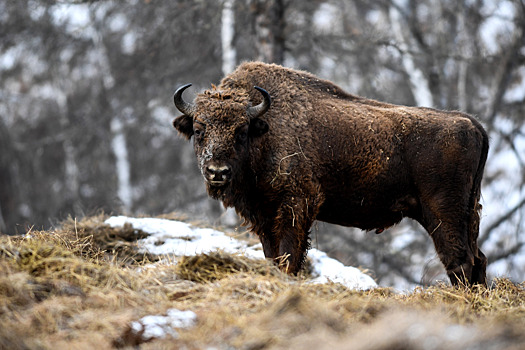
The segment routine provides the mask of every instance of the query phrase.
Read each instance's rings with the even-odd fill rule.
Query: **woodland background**
[[[490,261],[490,276],[506,275],[517,281],[525,281],[525,0],[313,0],[256,0],[96,1],[0,0],[0,232],[17,235],[32,229],[48,228],[68,216],[84,216],[100,211],[141,215],[156,215],[176,211],[215,225],[237,227],[238,219],[229,211],[225,212],[218,202],[208,199],[189,143],[178,137],[170,122],[178,114],[171,100],[175,88],[190,81],[195,86],[185,95],[188,100],[198,91],[217,83],[241,61],[260,60],[306,70],[337,83],[351,93],[398,104],[416,105],[465,111],[478,117],[491,135],[491,147],[483,184],[483,212],[480,242]],[[380,235],[319,223],[312,230],[312,244],[349,264],[369,269],[381,284],[404,288],[445,278],[429,237],[417,224],[406,221]]]

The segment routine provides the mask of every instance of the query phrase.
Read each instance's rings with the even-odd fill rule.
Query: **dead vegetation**
[[[214,348],[265,349],[313,348],[320,349],[457,349],[473,348],[494,349],[519,349],[525,347],[525,285],[513,283],[507,279],[496,279],[489,288],[455,288],[444,285],[418,289],[408,294],[402,294],[385,287],[358,293],[338,284],[310,284],[305,276],[291,277],[282,274],[272,264],[222,252],[186,257],[159,257],[138,253],[136,240],[148,234],[130,228],[114,229],[103,224],[103,215],[78,221],[70,219],[54,231],[30,232],[24,237],[0,237],[0,349],[88,349],[131,348],[138,345],[142,349]],[[148,315],[164,315],[171,308],[194,311],[197,315],[196,324],[163,338],[145,338],[133,329],[132,323]]]

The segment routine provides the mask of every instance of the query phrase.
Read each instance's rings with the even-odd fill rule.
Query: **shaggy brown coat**
[[[300,269],[308,247],[309,230],[315,220],[380,232],[407,217],[417,220],[432,237],[437,252],[453,284],[462,282],[486,284],[486,258],[478,247],[480,185],[488,150],[488,138],[482,126],[471,116],[458,112],[446,112],[428,108],[408,107],[384,103],[349,94],[334,84],[305,72],[258,62],[242,63],[216,87],[198,95],[189,115],[180,116],[174,120],[174,127],[188,139],[193,135],[195,152],[210,195],[236,210],[251,226],[251,230],[260,237],[266,257],[283,261],[288,272],[295,273]],[[272,100],[269,111],[253,120],[245,113],[248,107],[262,103],[262,95],[253,86],[266,88]],[[228,183],[215,186],[208,172],[210,168],[225,170],[218,178]]]

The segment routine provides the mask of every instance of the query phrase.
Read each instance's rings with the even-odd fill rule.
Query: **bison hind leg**
[[[475,285],[477,284],[485,286],[487,285],[486,274],[487,259],[483,253],[478,249],[478,255],[473,258],[474,262],[467,262],[451,270],[448,270],[447,273],[452,284],[453,285]]]
[[[462,285],[466,286],[470,285],[471,278],[473,269],[473,263],[467,262],[461,265],[449,270],[447,270],[447,274],[453,286],[458,286]]]
[[[478,253],[474,260],[474,265],[472,269],[471,280],[471,284],[476,284],[487,285],[486,273],[486,269],[488,261],[486,257],[479,248]]]
[[[433,241],[437,253],[441,261],[444,266],[451,283],[456,286],[462,284],[467,285],[471,284],[475,261],[475,255],[469,244],[468,237],[468,229],[466,220],[462,219],[466,214],[461,215],[461,208],[456,207],[453,211],[447,211],[441,209],[443,208],[439,206],[433,205],[422,206],[422,216],[419,221],[429,234]],[[450,212],[454,212],[460,215],[451,215]],[[436,210],[437,207],[442,210]]]
[[[468,228],[460,218],[443,215],[439,220],[437,216],[427,212],[424,226],[433,240],[435,248],[441,261],[445,268],[452,285],[472,285],[477,284],[486,285],[486,273],[487,259],[483,253],[479,250],[475,241],[469,244],[468,235]]]
[[[486,273],[486,269],[488,262],[488,260],[481,250],[478,248],[477,241],[479,232],[480,214],[482,207],[479,201],[479,194],[474,196],[475,202],[472,206],[469,225],[469,238],[471,250],[474,254],[474,265],[472,270],[471,283],[474,284],[478,284],[487,285]],[[479,193],[479,187],[476,192]]]

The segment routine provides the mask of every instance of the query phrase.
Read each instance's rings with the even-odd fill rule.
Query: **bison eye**
[[[242,144],[246,142],[248,138],[248,126],[244,126],[238,130],[236,135],[236,139],[238,143]]]
[[[205,127],[199,124],[195,124],[197,125],[194,125],[194,130],[193,130],[195,138],[198,140],[202,139],[205,133]]]
[[[246,142],[247,138],[247,133],[243,132],[237,135],[237,140],[239,143],[243,143]]]

